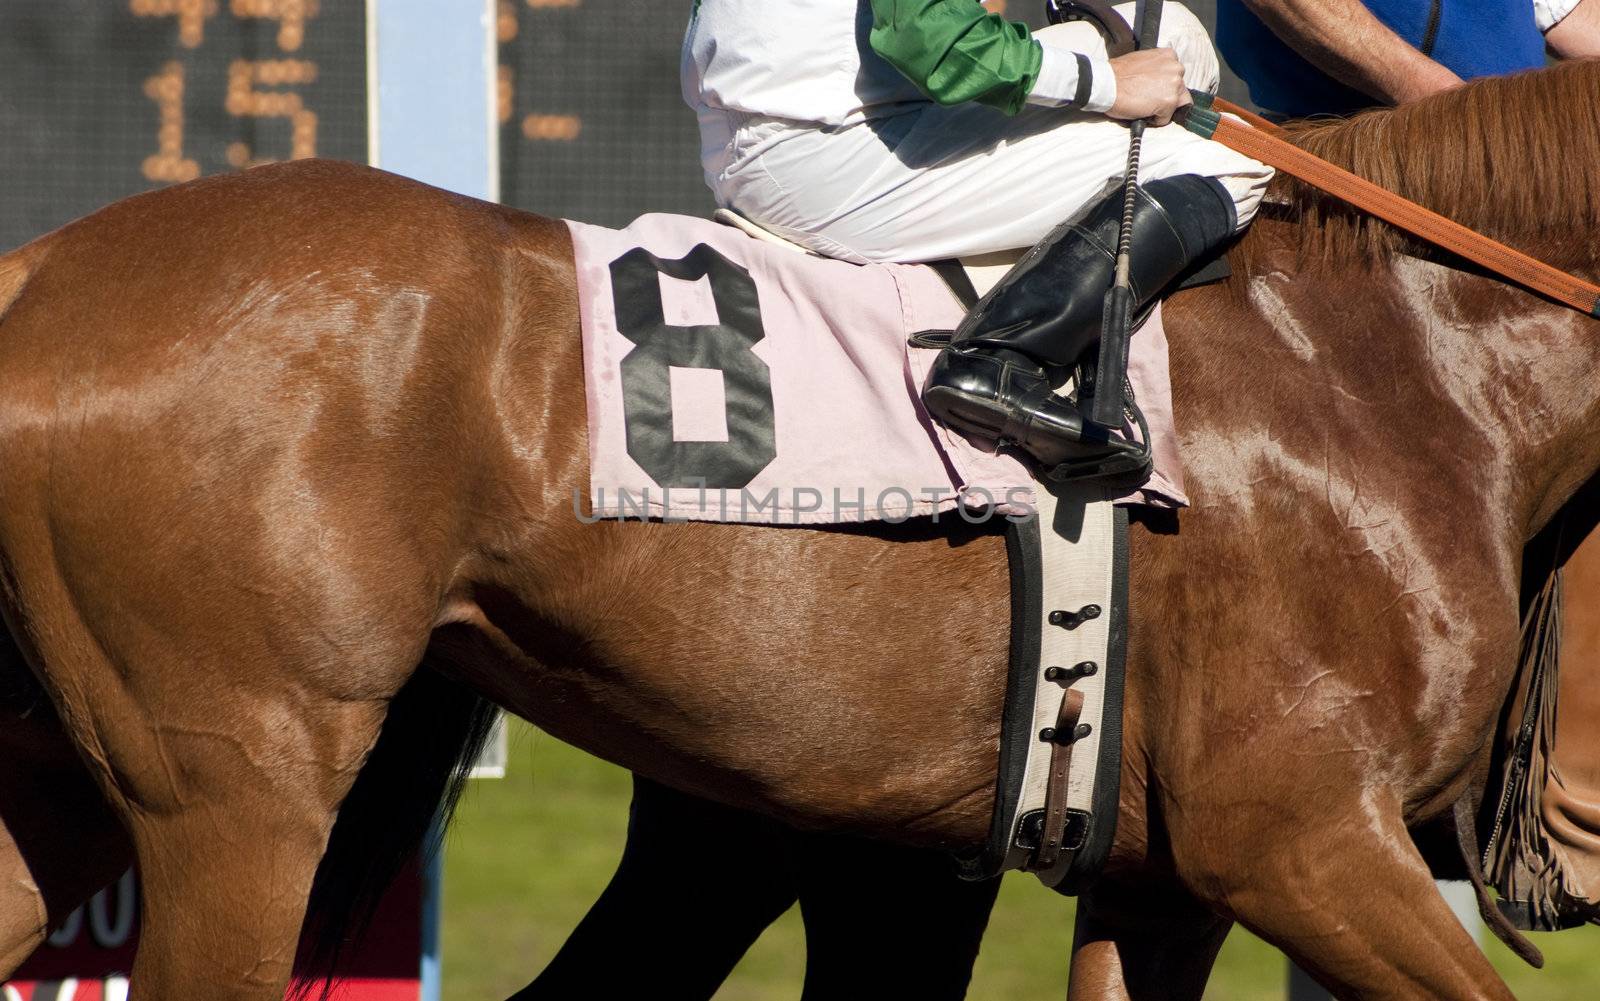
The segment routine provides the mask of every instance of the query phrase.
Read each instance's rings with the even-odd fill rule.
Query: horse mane
[[[1593,265],[1600,240],[1557,240],[1600,224],[1600,61],[1575,61],[1547,69],[1481,80],[1403,107],[1365,112],[1348,119],[1297,121],[1286,126],[1290,140],[1311,152],[1486,235],[1567,268]],[[1379,262],[1396,253],[1438,254],[1412,237],[1280,172],[1270,188],[1263,214],[1300,222],[1302,260]],[[1259,240],[1242,247],[1247,271],[1251,266]]]

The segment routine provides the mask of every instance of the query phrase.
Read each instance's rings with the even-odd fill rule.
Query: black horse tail
[[[318,995],[325,1001],[334,990],[333,976],[340,960],[364,935],[382,896],[405,866],[424,851],[430,854],[441,849],[438,838],[429,843],[430,832],[443,829],[463,791],[473,765],[490,735],[497,713],[494,705],[440,671],[432,649],[420,668],[393,699],[379,738],[342,806],[311,890],[297,967],[296,998]]]

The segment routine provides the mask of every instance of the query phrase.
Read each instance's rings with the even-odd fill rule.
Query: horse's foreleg
[[[1199,1001],[1221,945],[1232,925],[1182,893],[1153,895],[1147,888],[1124,889],[1102,884],[1079,899],[1073,946],[1069,1001]]]
[[[1244,812],[1212,828],[1204,851],[1209,871],[1193,885],[1218,896],[1214,903],[1283,951],[1338,998],[1365,1001],[1514,1001],[1510,992],[1437,889],[1432,875],[1406,830],[1398,803],[1378,792],[1352,803],[1320,802],[1300,812],[1297,828],[1285,821],[1292,808],[1285,800],[1256,826]],[[1193,810],[1183,826],[1198,818]],[[1174,848],[1182,844],[1175,830]]]

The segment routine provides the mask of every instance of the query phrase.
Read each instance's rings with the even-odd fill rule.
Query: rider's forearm
[[[1600,58],[1600,0],[1581,0],[1546,30],[1546,40],[1551,50],[1562,58]],[[1553,0],[1554,6],[1552,13],[1560,13],[1560,8],[1566,5],[1565,0]]]
[[[1051,105],[1079,105],[1091,110],[1107,110],[1116,97],[1114,80],[1107,60],[1058,49],[1045,50],[1024,26],[987,11],[975,0],[872,0],[874,20],[869,39],[872,49],[911,80],[929,98],[945,106],[975,100],[1014,115],[1028,102]]]
[[[1402,103],[1457,86],[1461,81],[1455,73],[1426,56],[1387,27],[1358,0],[1243,0],[1246,6],[1295,51],[1330,76],[1373,97],[1391,103]]]

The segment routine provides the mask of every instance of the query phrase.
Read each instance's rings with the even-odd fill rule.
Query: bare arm
[[[1545,34],[1547,44],[1559,56],[1564,59],[1583,58],[1600,58],[1600,0],[1582,0],[1575,8]]]
[[[1246,6],[1293,49],[1330,76],[1373,97],[1396,105],[1460,85],[1458,75],[1421,53],[1381,22],[1358,0],[1243,0]],[[1600,6],[1600,0],[1585,0],[1585,6]]]

